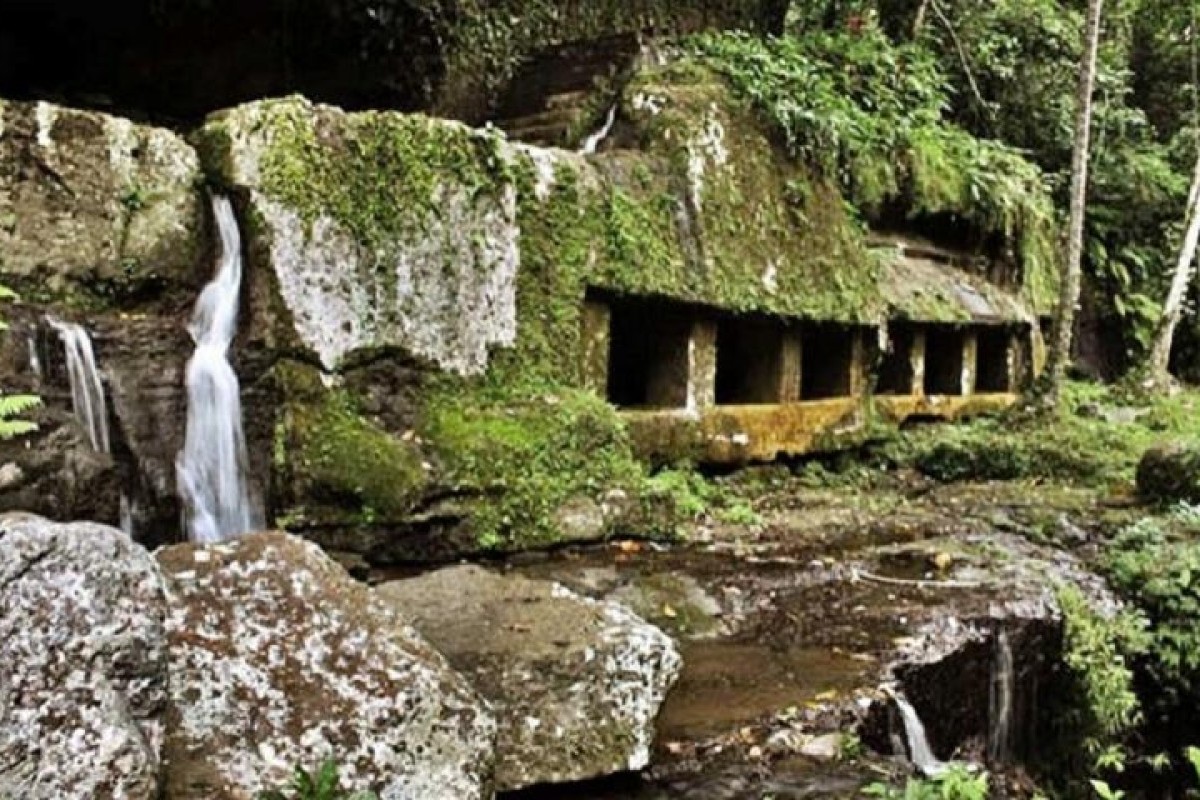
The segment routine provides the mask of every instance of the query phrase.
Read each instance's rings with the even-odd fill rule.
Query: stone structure
[[[118,480],[139,511],[138,529],[170,532],[177,510],[172,479],[183,419],[181,372],[190,348],[180,320],[210,268],[191,267],[207,229],[198,175],[233,198],[244,233],[246,272],[240,331],[230,353],[243,390],[251,466],[274,524],[376,563],[445,559],[480,550],[518,549],[627,530],[658,531],[645,481],[647,461],[749,462],[836,448],[913,417],[955,418],[1009,405],[1040,364],[1037,318],[1045,312],[1045,265],[1015,262],[1012,247],[950,253],[906,235],[867,239],[834,180],[818,176],[779,148],[770,131],[703,64],[685,61],[632,66],[616,101],[613,129],[594,155],[537,147],[456,122],[397,112],[352,112],[294,97],[255,102],[214,114],[187,139],[98,115],[36,105],[7,110],[0,142],[11,192],[0,199],[20,212],[18,261],[0,263],[0,282],[29,282],[31,265],[56,275],[34,299],[46,305],[12,310],[18,333],[0,343],[7,387],[36,389],[61,406],[52,349],[35,348],[45,369],[39,385],[27,347],[47,309],[89,323],[114,413],[114,470],[101,463],[47,496],[77,497],[94,475]],[[55,225],[68,218],[34,199],[55,189],[41,163],[101,176],[76,190],[87,226],[77,254],[51,249],[37,267],[43,228],[60,249],[68,239]],[[83,294],[80,263],[110,265],[135,239],[169,249],[168,272],[130,264],[132,287],[113,296]],[[32,480],[46,472],[27,455],[0,447],[0,457]],[[103,519],[115,522],[115,505],[106,498]],[[162,293],[136,289],[160,280]]]

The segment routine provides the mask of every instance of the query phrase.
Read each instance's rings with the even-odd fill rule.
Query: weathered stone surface
[[[381,113],[350,114],[297,97],[249,104],[214,115],[199,135],[208,167],[249,199],[246,214],[256,222],[248,232],[248,249],[257,269],[272,276],[286,315],[268,321],[295,329],[275,332],[278,344],[296,340],[315,354],[330,372],[354,352],[369,348],[399,348],[457,374],[478,374],[486,368],[489,348],[514,344],[516,333],[516,276],[519,262],[516,190],[511,183],[485,172],[501,167],[473,150],[487,151],[503,161],[515,149],[493,134],[419,116]],[[359,198],[364,206],[385,184],[392,208],[377,211],[361,207],[356,199],[340,205],[335,191],[357,181],[370,183]],[[457,165],[420,163],[438,153],[452,160],[455,153],[466,154]],[[380,162],[363,163],[360,151],[377,152]],[[399,167],[394,181],[381,171]],[[338,185],[313,185],[323,177]]]
[[[160,757],[168,697],[168,658],[164,623],[166,607],[161,576],[152,556],[117,530],[92,523],[56,524],[26,513],[0,516],[0,663],[5,664],[0,680],[0,796],[23,800],[115,798],[121,800],[150,800],[159,796]]]
[[[419,798],[454,800],[489,797],[495,723],[485,702],[391,609],[310,543],[280,533],[265,533],[212,547],[176,546],[159,552],[158,560],[169,576],[172,701],[168,742],[168,795],[175,800],[251,800],[262,789],[286,783],[295,765],[315,766],[328,756],[338,759],[347,788],[376,790],[384,800]]]
[[[97,305],[161,302],[177,290],[197,285],[197,267],[205,252],[206,221],[199,188],[200,176],[198,158],[190,146],[171,131],[137,124],[121,118],[44,103],[0,102],[0,278],[30,299]]]
[[[1172,442],[1157,445],[1149,449],[1143,456],[1138,466],[1136,479],[1139,493],[1148,499],[1158,502],[1200,502],[1200,444],[1181,442]]]
[[[555,583],[499,575],[470,566],[447,569],[415,579],[386,584],[375,590],[395,608],[415,619],[417,628],[495,704],[501,723],[497,757],[497,786],[503,791],[536,784],[575,781],[643,767],[648,763],[658,709],[681,668],[681,659],[670,638],[620,605],[586,599]]]

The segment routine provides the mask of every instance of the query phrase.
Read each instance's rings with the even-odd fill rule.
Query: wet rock
[[[385,800],[416,798],[454,800],[490,797],[495,724],[487,705],[395,611],[348,575],[314,545],[284,534],[265,533],[206,548],[183,544],[159,552],[159,562],[170,577],[171,729],[167,744],[169,796],[176,800],[248,800],[264,789],[286,784],[296,764],[312,767],[332,756],[342,767],[343,785],[352,790],[375,790]]]
[[[644,767],[648,763],[658,709],[682,668],[678,651],[667,636],[618,604],[585,599],[554,583],[498,575],[476,567],[458,567],[379,587],[376,593],[416,621],[417,628],[494,703],[501,721],[497,770],[498,789],[509,790],[536,784],[576,781]]]
[[[56,524],[32,515],[8,514],[0,517],[0,661],[5,667],[0,682],[0,796],[33,800],[111,798],[150,800],[159,796],[160,757],[168,699],[168,657],[164,621],[167,613],[162,578],[152,556],[117,530],[93,523]]]
[[[5,461],[9,479],[0,488],[0,512],[27,511],[62,521],[85,519],[115,524],[118,520],[120,486],[115,466],[110,456],[94,451],[85,433],[70,414],[60,409],[43,409],[35,415],[41,430],[32,435],[0,443],[0,461]]]
[[[124,307],[148,303],[159,304],[196,285],[196,269],[205,252],[206,220],[199,191],[200,173],[197,155],[183,139],[168,130],[136,124],[126,119],[44,103],[17,103],[0,100],[0,254],[0,279],[31,301],[58,300]]]
[[[1185,442],[1172,442],[1155,445],[1144,454],[1137,468],[1137,485],[1139,493],[1144,497],[1155,502],[1200,502],[1200,444]]]
[[[838,757],[842,739],[840,734],[826,734],[809,739],[801,745],[798,752],[807,757],[822,760],[832,760]]]

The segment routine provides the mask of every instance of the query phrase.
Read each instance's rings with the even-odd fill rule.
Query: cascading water
[[[610,109],[603,125],[599,130],[589,135],[581,147],[579,152],[584,155],[591,155],[596,153],[599,146],[610,134],[615,122],[617,110],[617,106],[613,105]]]
[[[894,691],[890,693],[900,713],[903,722],[911,763],[922,773],[928,777],[934,777],[946,771],[947,765],[938,759],[933,753],[923,724],[915,709],[902,694]]]
[[[1013,666],[1013,655],[1007,632],[1001,630],[995,637],[995,650],[990,681],[988,755],[992,764],[1004,764],[1010,760],[1011,750],[1011,722],[1013,706],[1015,676]]]
[[[58,335],[64,347],[74,415],[87,433],[93,449],[104,454],[110,452],[110,440],[106,400],[95,357],[91,337],[82,326],[47,317],[46,321]]]
[[[221,251],[215,277],[205,288],[196,303],[189,331],[197,347],[187,367],[186,382],[188,405],[185,443],[176,460],[178,489],[184,508],[184,526],[191,541],[201,543],[219,542],[263,526],[247,482],[247,459],[238,380],[226,356],[236,330],[242,271],[241,243],[236,219],[229,198],[214,196],[212,203],[221,241]]]
[[[35,378],[40,381],[42,378],[42,372],[41,363],[38,355],[36,342],[33,336],[30,336],[28,340],[29,358],[29,364]]]

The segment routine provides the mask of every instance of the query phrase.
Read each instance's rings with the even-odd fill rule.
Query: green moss
[[[485,547],[511,550],[560,542],[562,535],[555,516],[568,502],[586,499],[599,504],[612,490],[621,490],[636,498],[644,477],[643,468],[632,456],[625,428],[616,412],[599,397],[577,390],[556,390],[527,385],[520,388],[481,388],[473,392],[446,391],[437,395],[427,410],[425,436],[434,443],[447,471],[445,476],[456,488],[488,498],[476,505],[473,523],[478,541]]]
[[[391,435],[357,412],[352,398],[342,390],[325,390],[313,369],[292,364],[276,367],[275,376],[288,399],[280,413],[274,435],[274,459],[285,507],[284,514],[294,521],[372,521],[377,515],[396,520],[411,511],[428,484],[420,448]]]
[[[1200,396],[1187,392],[1171,398],[1154,398],[1148,405],[1128,406],[1108,388],[1076,383],[1068,386],[1061,415],[988,417],[953,426],[929,426],[908,432],[885,445],[884,453],[893,463],[914,466],[933,477],[944,481],[977,480],[1047,479],[1088,486],[1132,485],[1137,464],[1148,447],[1166,438],[1200,438],[1196,417]],[[1110,415],[1124,421],[1109,420]]]
[[[644,155],[638,158],[606,155],[599,165],[620,190],[609,203],[610,257],[597,278],[606,287],[624,291],[660,294],[727,308],[842,321],[877,321],[884,306],[879,288],[880,265],[866,247],[865,232],[835,185],[795,162],[775,146],[754,115],[712,70],[696,61],[686,60],[640,73],[625,91],[621,113],[636,125]],[[656,244],[663,239],[677,243],[674,251]]]
[[[272,140],[261,162],[261,189],[288,206],[310,223],[323,214],[343,224],[363,245],[385,252],[397,243],[420,237],[429,218],[440,210],[440,190],[449,185],[464,188],[470,195],[499,193],[507,180],[507,165],[500,152],[501,134],[477,131],[421,116],[378,112],[350,114],[320,114],[303,101],[293,98],[258,104],[259,124],[270,127]]]

